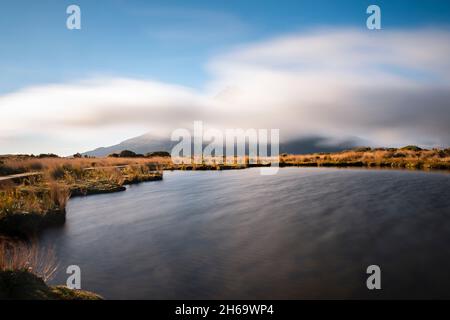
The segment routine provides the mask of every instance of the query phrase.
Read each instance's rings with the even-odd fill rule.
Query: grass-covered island
[[[244,164],[219,164],[213,161],[206,161],[201,164],[174,164],[168,153],[160,152],[145,156],[126,151],[103,158],[83,157],[79,154],[65,158],[47,154],[38,156],[28,155],[12,155],[0,156],[0,299],[99,299],[98,295],[84,291],[72,290],[62,286],[50,287],[45,282],[53,265],[49,257],[37,254],[38,250],[33,246],[32,241],[46,227],[63,225],[65,221],[67,200],[72,197],[124,191],[127,184],[159,180],[163,179],[163,170],[221,170],[242,169],[268,165],[264,161],[250,165],[247,158]],[[357,148],[343,152],[300,155],[281,154],[279,166],[336,167],[401,168],[427,170],[450,170],[450,148],[426,150],[415,146],[408,146],[403,148]],[[44,272],[37,270],[36,266],[46,266]],[[29,261],[34,261],[35,267]]]

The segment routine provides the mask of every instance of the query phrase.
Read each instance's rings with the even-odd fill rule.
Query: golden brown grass
[[[57,270],[58,265],[53,248],[40,248],[36,241],[24,242],[11,241],[5,238],[0,238],[0,271],[27,271],[32,273],[47,281],[51,279]]]
[[[335,153],[299,155],[283,155],[281,158],[281,163],[293,165],[305,165],[309,164],[326,165],[356,165],[374,167],[397,167],[431,169],[450,169],[450,149],[444,149],[422,150],[418,151],[401,149],[371,149],[362,151],[352,150]]]
[[[124,166],[130,166],[131,169],[126,169],[129,175],[139,174],[139,168],[152,167],[157,170],[166,169],[182,169],[186,167],[200,168],[203,166],[220,167],[213,159],[205,159],[203,164],[188,164],[174,165],[169,157],[138,158],[37,158],[21,156],[0,157],[0,175],[4,172],[33,172],[38,171],[43,172],[51,178],[56,180],[64,178],[68,180],[72,178],[76,180],[85,179],[85,171],[91,169],[97,169],[98,175],[104,177],[109,175],[111,180],[120,181],[120,173],[113,167]],[[433,168],[447,167],[450,163],[450,149],[417,150],[410,147],[397,149],[393,148],[387,149],[381,148],[377,149],[363,148],[334,153],[320,153],[301,155],[295,155],[283,154],[280,158],[281,165],[296,165],[341,165],[346,163],[353,164],[360,162],[364,166],[389,166],[398,167]],[[258,163],[268,162],[261,158]],[[239,165],[239,162],[231,165],[234,166]],[[246,164],[249,157],[245,157]],[[68,172],[71,177],[67,176]]]
[[[204,159],[204,164],[184,164],[174,165],[169,157],[138,158],[36,158],[20,156],[0,157],[0,175],[4,172],[33,172],[38,171],[45,172],[51,179],[60,180],[85,180],[85,170],[95,169],[99,178],[105,179],[109,175],[109,179],[120,183],[120,177],[126,171],[130,176],[139,174],[139,168],[152,167],[157,170],[166,169],[220,169],[221,165],[217,164],[214,159]],[[402,167],[428,169],[446,169],[450,167],[450,149],[417,150],[413,148],[385,149],[356,148],[358,149],[334,153],[320,153],[301,155],[295,155],[283,154],[280,158],[280,165],[305,165],[330,166],[334,165],[339,166],[348,165],[376,167]],[[130,166],[130,168],[119,172],[113,168],[119,166]],[[240,167],[239,163],[230,164],[224,163],[223,166]],[[269,162],[264,159],[259,159],[260,164]],[[247,156],[244,163],[248,163]]]
[[[0,189],[0,218],[9,214],[22,213],[44,214],[50,211],[60,211],[65,209],[70,193],[68,187],[62,184],[54,182],[50,182],[46,188],[37,188],[28,182],[17,186],[10,186]]]
[[[131,158],[103,158],[99,159],[83,158],[70,159],[64,158],[36,158],[20,156],[12,156],[1,158],[3,168],[8,168],[3,172],[21,169],[22,172],[35,172],[35,169],[40,168],[40,174],[22,179],[14,183],[10,180],[4,181],[0,186],[0,219],[8,215],[29,213],[42,214],[49,212],[63,211],[71,194],[80,195],[119,191],[124,190],[123,184],[157,179],[162,177],[161,164],[155,161],[164,161],[164,158],[151,159]]]
[[[21,156],[4,156],[0,158],[0,173],[5,172],[23,173],[26,172],[47,172],[58,177],[60,172],[65,169],[69,169],[73,171],[91,168],[103,168],[130,165],[162,165],[170,163],[170,158],[164,157],[140,158],[67,158],[37,158]]]
[[[65,208],[67,203],[70,196],[70,192],[69,188],[65,185],[64,185],[53,181],[49,183],[49,200],[53,207],[60,208],[58,209],[63,209]]]

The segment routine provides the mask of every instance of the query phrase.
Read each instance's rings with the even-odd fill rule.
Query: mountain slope
[[[157,138],[148,134],[145,134],[140,136],[128,139],[121,142],[119,144],[106,147],[100,147],[96,149],[83,153],[83,155],[98,157],[103,157],[113,153],[119,153],[124,150],[129,150],[137,153],[144,154],[151,152],[160,151],[165,151],[170,152],[172,148],[176,143],[171,141],[167,138],[166,140]]]
[[[170,139],[165,139],[157,138],[149,134],[143,134],[143,135],[125,140],[116,145],[106,147],[102,147],[83,153],[83,155],[98,157],[104,157],[114,153],[119,153],[124,150],[129,150],[141,154],[159,151],[164,151],[171,152],[172,148],[179,142],[170,141]],[[302,154],[320,152],[335,152],[353,148],[357,145],[356,140],[346,140],[338,143],[330,144],[326,138],[318,136],[311,136],[296,139],[284,143],[280,143],[280,153]]]

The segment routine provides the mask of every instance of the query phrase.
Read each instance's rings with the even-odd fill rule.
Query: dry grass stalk
[[[58,268],[58,264],[54,252],[53,248],[48,247],[46,248],[40,248],[36,240],[29,243],[23,242],[14,242],[4,238],[0,238],[0,271],[28,271],[40,277],[45,281],[51,280],[54,276]]]

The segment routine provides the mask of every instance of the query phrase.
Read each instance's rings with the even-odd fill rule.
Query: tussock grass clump
[[[6,238],[0,238],[0,271],[27,271],[32,273],[46,281],[51,280],[57,270],[58,266],[54,251],[52,248],[40,248],[36,241],[27,242],[17,241],[12,242]]]
[[[46,189],[28,188],[24,185],[14,187],[10,187],[0,190],[0,218],[1,218],[7,215],[18,213],[25,213],[44,214],[50,211],[64,211],[70,195],[69,189],[63,185],[52,182]]]
[[[40,247],[36,241],[25,242],[19,241],[12,241],[6,238],[0,238],[0,300],[8,299],[21,300],[99,300],[103,298],[96,294],[82,290],[73,290],[63,286],[50,287],[45,283],[53,278],[58,268],[57,258],[52,247]]]
[[[32,212],[35,213],[40,213],[45,210],[42,200],[37,197],[35,193],[22,192],[17,188],[12,188],[6,190],[0,191],[0,218],[12,214],[19,212],[24,213]]]
[[[70,192],[69,188],[65,185],[62,185],[55,182],[50,182],[49,187],[49,202],[51,207],[61,210],[65,209],[70,196]]]
[[[42,183],[35,185],[23,182],[24,184],[5,187],[0,190],[0,234],[5,234],[24,238],[32,236],[45,227],[49,226],[60,225],[65,222],[66,205],[70,195],[69,189],[65,186],[55,182],[49,183]]]

